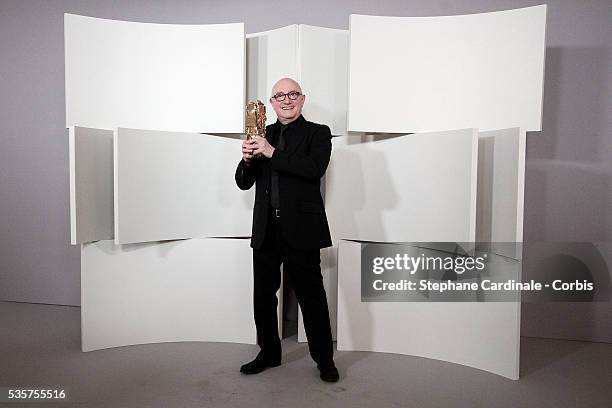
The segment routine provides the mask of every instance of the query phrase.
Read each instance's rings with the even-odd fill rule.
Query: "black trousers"
[[[257,332],[257,341],[263,355],[270,360],[281,360],[281,344],[278,331],[277,307],[278,301],[276,293],[281,283],[280,267],[282,263],[286,279],[290,279],[301,309],[311,357],[319,364],[325,365],[333,360],[333,347],[327,300],[320,268],[320,250],[297,250],[289,247],[283,237],[280,227],[281,219],[270,214],[262,249],[253,249],[254,279],[254,315]]]

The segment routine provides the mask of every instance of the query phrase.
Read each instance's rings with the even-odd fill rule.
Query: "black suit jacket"
[[[323,201],[320,190],[320,182],[327,168],[331,154],[331,133],[328,126],[309,122],[301,116],[288,125],[284,133],[285,150],[276,149],[271,159],[264,158],[254,159],[248,167],[242,160],[238,164],[235,176],[236,183],[240,189],[247,190],[256,184],[256,190],[253,217],[251,247],[258,249],[263,245],[270,206],[271,170],[277,171],[279,176],[279,188],[281,220],[281,227],[284,238],[291,247],[301,250],[317,249],[331,246],[331,238]],[[266,127],[266,138],[275,147],[281,125],[278,121]]]

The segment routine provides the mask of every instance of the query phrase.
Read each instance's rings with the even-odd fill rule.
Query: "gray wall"
[[[347,29],[350,13],[405,16],[448,15],[492,11],[534,5],[542,2],[511,0],[367,1],[344,0],[331,2],[319,0],[299,1],[246,0],[202,1],[104,1],[0,0],[0,299],[33,302],[76,305],[80,303],[79,248],[69,245],[69,201],[68,144],[64,124],[63,13],[67,12],[104,18],[161,23],[210,23],[245,22],[247,32],[256,32],[296,23]],[[528,136],[525,206],[525,240],[610,241],[612,234],[612,72],[611,68],[612,34],[612,1],[549,1],[543,131]],[[612,316],[609,305],[603,304],[604,312],[604,317]],[[592,308],[583,313],[589,318]]]

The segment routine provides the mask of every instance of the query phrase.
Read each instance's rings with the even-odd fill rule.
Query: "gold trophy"
[[[265,138],[266,134],[266,109],[264,104],[259,99],[254,101],[249,101],[246,107],[246,116],[245,120],[246,134],[247,141],[255,137],[261,137]]]

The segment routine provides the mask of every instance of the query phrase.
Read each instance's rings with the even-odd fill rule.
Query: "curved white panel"
[[[245,57],[243,24],[191,25],[155,24],[119,21],[65,14],[65,48],[66,114],[67,126],[78,125],[99,128],[131,127],[164,130],[218,133],[242,133],[244,129],[244,81]]]
[[[466,128],[473,127],[488,130],[513,127],[521,127],[528,131],[541,129],[545,44],[546,4],[520,9],[470,15],[427,17],[386,17],[350,15],[349,131],[403,133]]]
[[[520,303],[512,302],[468,303],[366,302],[361,302],[361,243],[340,241],[338,257],[338,321],[337,350],[386,352],[431,358],[460,364],[488,371],[512,379],[519,379],[520,321]]]
[[[113,239],[113,131],[109,130],[85,128],[81,127],[69,127],[70,193],[70,209],[71,243],[75,244],[107,239]]]
[[[251,235],[251,229],[254,189],[245,192],[238,189],[234,179],[236,166],[241,156],[241,140],[203,134],[168,132],[118,128],[115,133],[115,243],[129,243],[198,237],[247,237]]]
[[[101,241],[81,246],[81,288],[82,347],[83,351],[136,344],[183,341],[208,341],[231,342],[254,344],[257,340],[253,317],[252,294],[252,253],[248,239],[193,239],[160,243],[135,244],[119,246],[110,241]]]
[[[299,76],[302,87],[306,95],[306,100],[303,111],[306,118],[311,121],[328,125],[333,135],[343,135],[347,134],[346,127],[348,100],[348,31],[304,25],[299,25]]]
[[[277,29],[258,33],[249,34],[246,36],[247,58],[247,100],[260,99],[266,106],[267,124],[275,123],[277,117],[269,101],[271,94],[272,87],[280,78],[287,77],[298,79],[299,72],[297,63],[298,43],[298,25],[291,25]]]
[[[333,138],[332,158],[326,176],[326,208],[334,242],[339,239],[349,239],[386,242],[450,241],[457,242],[473,242],[475,237],[476,210],[477,154],[478,137],[475,128],[453,131],[407,135],[366,143],[347,144],[356,138],[350,137]]]

